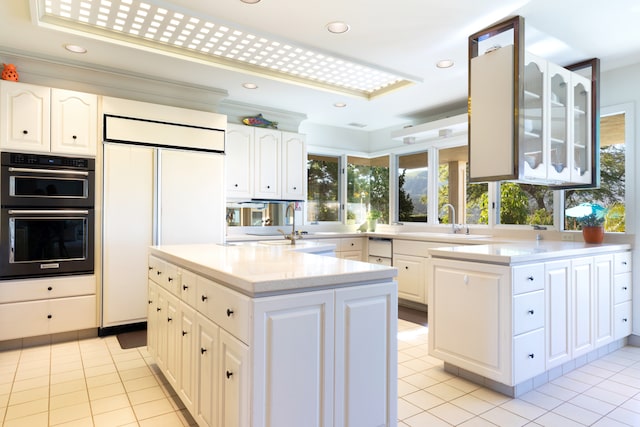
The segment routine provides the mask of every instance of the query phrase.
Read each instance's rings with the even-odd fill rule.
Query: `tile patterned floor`
[[[626,347],[575,370],[515,400],[444,372],[442,362],[427,355],[427,327],[399,319],[398,344],[398,419],[398,427],[479,426],[624,426],[640,426],[640,348]],[[0,423],[5,427],[24,426],[97,426],[183,427],[196,424],[158,372],[144,347],[122,351],[115,336],[111,336],[0,352]]]

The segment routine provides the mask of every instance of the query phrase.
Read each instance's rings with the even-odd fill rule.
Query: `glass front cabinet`
[[[594,119],[597,108],[597,98],[593,92],[596,86],[591,79],[524,51],[523,18],[518,17],[480,32],[470,37],[469,94],[469,153],[471,182],[510,180],[561,188],[591,187],[599,185],[597,161],[597,124]]]

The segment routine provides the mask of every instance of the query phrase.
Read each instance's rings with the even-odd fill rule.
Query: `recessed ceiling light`
[[[346,32],[350,30],[350,26],[344,22],[340,21],[333,21],[335,22],[330,22],[326,27],[329,32],[336,34],[341,34]]]
[[[441,60],[436,63],[436,66],[439,68],[449,68],[453,66],[455,61],[448,59],[444,60]]]
[[[87,49],[81,46],[76,45],[72,44],[65,44],[64,47],[67,50],[74,53],[78,53],[83,54],[87,52]]]
[[[347,106],[347,104],[343,102],[337,102],[333,104],[335,108],[336,107],[339,108],[343,108]]]
[[[258,88],[257,84],[253,83],[246,83],[242,84],[242,86],[247,89],[256,89]]]
[[[255,4],[260,2],[262,0],[241,0],[241,2],[248,4]]]

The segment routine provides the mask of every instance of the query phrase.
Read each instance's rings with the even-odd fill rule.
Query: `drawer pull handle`
[[[171,322],[172,320],[171,316],[170,318],[169,316],[167,319],[167,322]]]
[[[353,242],[349,245],[353,247],[354,245],[355,247],[355,242],[354,244]]]
[[[154,267],[150,266],[148,268],[149,271],[153,270],[153,268]]]
[[[161,308],[159,307],[157,307],[157,312],[160,312],[161,310]]]
[[[173,281],[173,278],[172,277],[168,277],[168,281],[171,282]]]
[[[201,348],[200,350],[202,355],[204,355],[206,353],[207,349],[205,348]]]
[[[53,288],[50,286],[46,289],[49,291],[52,291]]]
[[[622,265],[626,266],[627,265],[627,261],[622,261]]]
[[[622,289],[622,290],[626,291],[628,289],[627,286],[623,286]]]
[[[160,275],[163,273],[160,271],[155,272],[158,274],[156,275]]]
[[[187,331],[182,331],[182,336],[185,336],[189,333]]]
[[[226,375],[227,379],[231,378],[233,376],[233,372],[227,370],[226,373]]]
[[[405,266],[405,269],[407,270],[410,268],[407,266]]]
[[[21,132],[25,135],[27,135],[29,133],[28,130],[24,130]]]
[[[152,300],[148,300],[148,304],[152,304],[154,302]]]
[[[534,313],[534,311],[535,310],[532,309],[528,310],[528,314],[531,315],[535,314]]]
[[[534,281],[534,277],[532,276],[528,276],[527,279],[529,281]]]
[[[227,309],[226,312],[227,316],[230,317],[234,314],[234,310],[230,309]]]
[[[201,299],[204,303],[208,298],[206,295],[202,295],[201,298]]]
[[[74,135],[73,134],[72,139],[76,140],[78,138],[76,137],[78,136]]]
[[[51,319],[53,316],[50,314],[48,314],[47,317],[49,319]],[[626,322],[626,319],[625,320]]]
[[[535,355],[532,353],[527,356],[531,359],[534,359]]]
[[[234,184],[234,187],[237,188],[238,188],[239,185],[238,184]]]
[[[182,289],[186,291],[189,287],[188,286],[188,285],[183,284]]]
[[[623,318],[622,321],[626,323],[627,321],[628,323],[628,319],[627,318]]]

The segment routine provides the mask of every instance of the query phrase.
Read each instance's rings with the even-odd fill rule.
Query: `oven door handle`
[[[84,171],[67,170],[49,169],[39,169],[25,168],[9,167],[9,172],[37,173],[55,174],[64,175],[69,175],[88,176],[90,172]]]
[[[67,209],[61,210],[46,210],[42,209],[34,210],[14,210],[10,209],[7,214],[14,215],[22,215],[45,214],[51,215],[60,214],[65,214],[86,215],[90,214],[88,210],[71,210]]]

